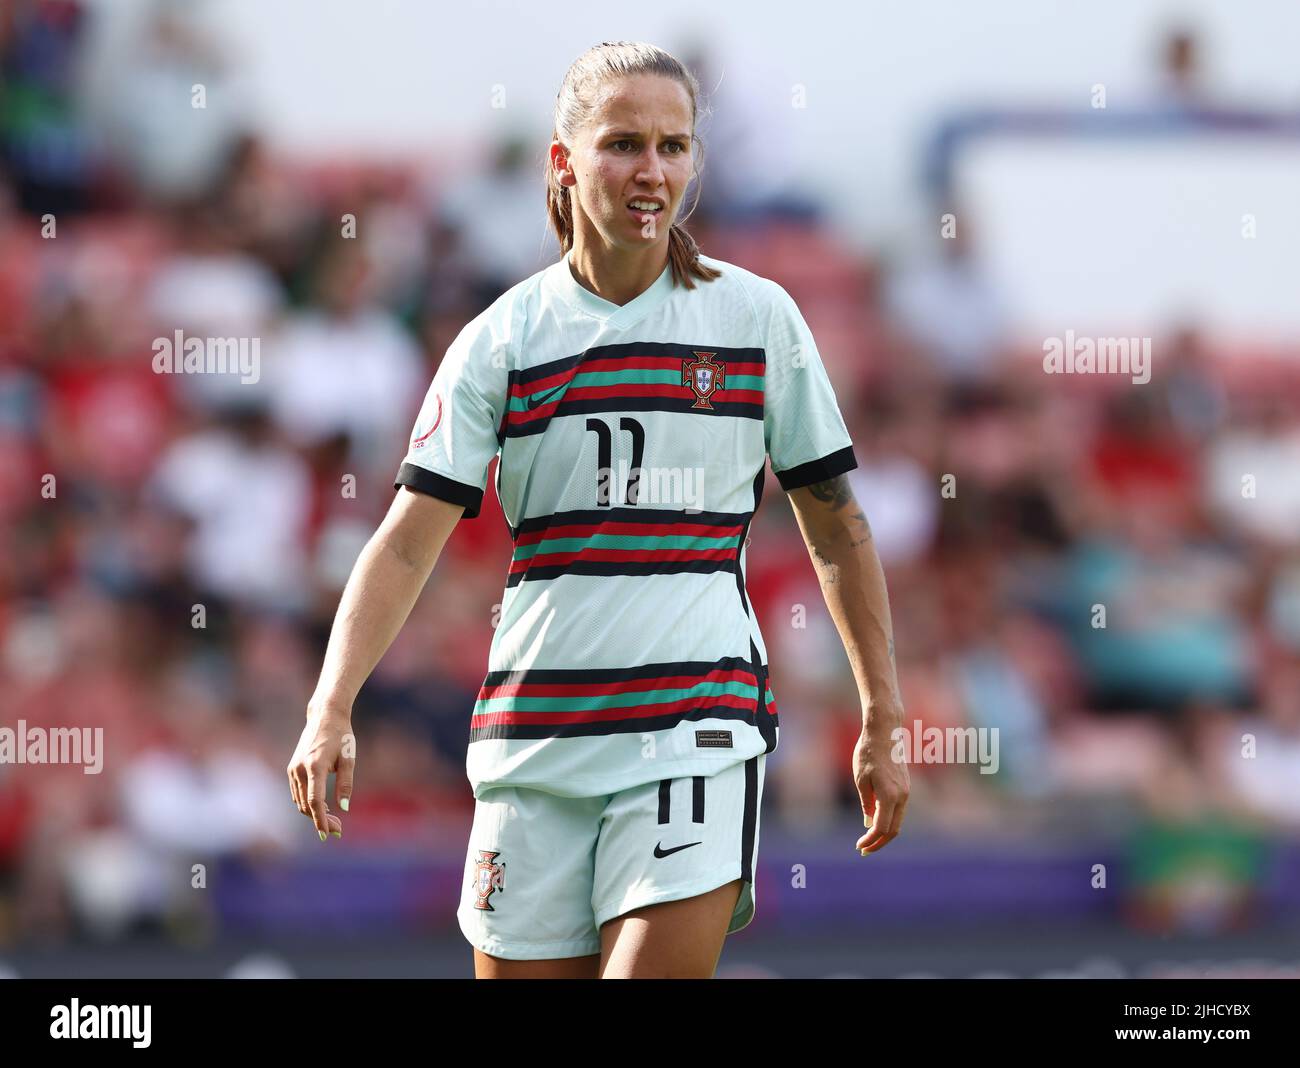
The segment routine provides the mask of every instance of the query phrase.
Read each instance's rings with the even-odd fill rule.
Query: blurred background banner
[[[863,825],[849,763],[860,720],[856,687],[788,505],[772,492],[751,526],[747,588],[762,620],[783,727],[764,790],[756,920],[725,944],[719,976],[1300,975],[1300,67],[1300,8],[1286,3],[1093,3],[1061,12],[1027,0],[904,6],[670,2],[630,19],[585,0],[557,9],[501,3],[10,0],[0,5],[0,974],[23,976],[470,976],[473,964],[454,917],[473,805],[464,769],[469,713],[483,675],[512,544],[493,489],[451,539],[412,615],[356,702],[359,770],[345,837],[325,845],[291,803],[285,777],[344,581],[386,509],[420,401],[452,338],[501,293],[559,256],[546,224],[543,173],[556,91],[570,62],[600,40],[650,40],[688,62],[707,100],[699,205],[686,224],[705,253],[777,280],[811,325],[855,443],[854,490],[872,524],[890,587],[913,788],[903,835],[870,859],[852,849]]]

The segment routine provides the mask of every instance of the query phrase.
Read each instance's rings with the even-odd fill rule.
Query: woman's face
[[[672,78],[655,75],[634,75],[610,81],[601,90],[591,120],[568,151],[559,141],[552,143],[551,157],[561,183],[569,187],[574,206],[575,236],[626,249],[642,249],[666,240],[692,174],[691,105],[687,90]],[[658,211],[632,206],[634,201],[658,204]]]

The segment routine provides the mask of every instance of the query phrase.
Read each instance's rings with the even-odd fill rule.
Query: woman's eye
[[[669,154],[680,154],[686,150],[683,143],[674,141],[666,143],[668,147],[676,149],[676,151]],[[616,149],[621,150],[621,146],[628,145],[635,146],[635,142],[627,139],[623,139],[612,144]]]

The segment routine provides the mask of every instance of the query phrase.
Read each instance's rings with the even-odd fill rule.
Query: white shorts
[[[490,788],[476,803],[457,920],[467,940],[484,953],[504,959],[555,959],[600,953],[599,927],[609,920],[640,907],[699,895],[740,878],[741,892],[726,933],[738,931],[750,922],[755,912],[754,875],[766,754],[761,754],[711,775],[654,781],[610,795],[581,798],[563,797],[530,788],[503,786]]]

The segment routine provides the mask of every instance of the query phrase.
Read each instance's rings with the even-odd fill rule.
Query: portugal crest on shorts
[[[691,407],[697,409],[713,409],[708,399],[724,385],[725,365],[714,360],[715,353],[695,351],[696,360],[683,360],[682,366],[683,376],[683,385],[689,385],[696,395],[696,401]]]
[[[489,911],[495,911],[489,900],[490,895],[495,891],[503,892],[505,888],[505,861],[496,862],[496,858],[500,855],[499,851],[479,850],[479,858],[475,868],[475,877],[477,897],[474,907]]]

